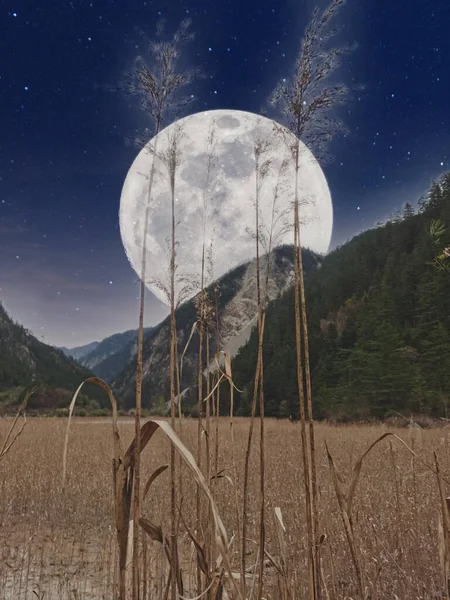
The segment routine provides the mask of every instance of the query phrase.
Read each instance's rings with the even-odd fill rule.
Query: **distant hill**
[[[206,291],[215,305],[215,286],[217,285],[218,316],[221,335],[221,347],[234,355],[242,344],[246,342],[256,322],[256,267],[255,260],[237,267],[222,277]],[[161,397],[168,399],[169,381],[169,317],[144,336],[144,371],[143,384],[144,408],[151,408],[156,405],[160,405]],[[284,246],[274,250],[272,269],[268,295],[270,299],[276,298],[292,285],[293,251],[292,246]],[[184,393],[184,405],[187,407],[196,394],[198,336],[195,331],[184,356],[181,386]],[[112,385],[122,406],[129,409],[133,404],[135,397],[135,382],[136,362],[134,356],[118,376],[114,378]],[[189,339],[193,325],[197,319],[194,299],[177,308],[176,314],[179,358],[183,352]],[[308,274],[316,269],[320,265],[321,257],[309,251],[305,251],[305,270]],[[216,342],[215,335],[211,335],[210,356],[214,355]],[[265,258],[260,269],[264,269]]]
[[[91,371],[77,363],[58,349],[52,346],[42,343],[21,325],[14,322],[0,303],[0,399],[11,398],[13,393],[18,393],[25,388],[35,385],[38,389],[37,393],[32,399],[31,408],[43,407],[47,409],[53,409],[59,406],[63,407],[67,406],[69,398],[83,380],[93,375]],[[94,399],[101,406],[107,406],[108,400],[103,392],[92,385],[86,385],[83,391],[84,396]]]
[[[80,362],[100,345],[101,342],[95,341],[88,344],[80,346],[73,348],[61,347],[58,349],[62,350],[65,355],[70,357]]]
[[[360,234],[325,257],[319,269],[313,272],[306,283],[314,409],[316,417],[347,419],[383,418],[395,411],[407,416],[414,412],[446,416],[450,402],[450,271],[436,269],[431,263],[437,254],[450,245],[450,173],[432,185],[427,198],[421,201],[417,215],[408,203],[402,214],[379,226]],[[298,415],[298,395],[296,378],[294,302],[292,289],[269,306],[264,343],[264,387],[266,416]],[[247,344],[242,347],[233,362],[234,383],[245,393],[235,395],[235,409],[247,415],[253,387],[253,377],[257,353],[257,335],[254,331]],[[437,246],[427,231],[433,219],[439,219],[447,228]],[[222,408],[227,409],[224,391]]]
[[[109,382],[123,370],[128,365],[135,355],[137,351],[137,342],[138,330],[130,330],[125,332],[112,335],[106,338],[96,345],[94,349],[80,360],[81,364],[93,371],[97,376]],[[154,327],[148,327],[144,329],[144,335],[148,335],[153,331]]]

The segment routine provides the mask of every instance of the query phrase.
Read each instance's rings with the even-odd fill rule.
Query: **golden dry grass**
[[[62,459],[66,419],[31,419],[12,450],[0,464],[0,599],[42,598],[73,598],[80,599],[111,598],[116,567],[112,485],[112,447],[111,424],[104,420],[76,419],[70,434],[66,489],[62,489]],[[364,461],[352,509],[356,549],[367,589],[367,597],[374,599],[443,599],[438,544],[438,522],[441,506],[436,476],[400,444],[388,438],[379,444]],[[300,432],[300,424],[267,419],[266,424],[266,548],[268,552],[264,597],[275,600],[281,597],[279,590],[287,585],[292,597],[300,600],[307,597],[307,539]],[[388,429],[384,426],[334,426],[319,424],[316,428],[320,523],[320,534],[325,535],[320,551],[323,598],[358,598],[358,586],[325,450],[325,439],[341,475],[348,482],[354,464],[371,443]],[[212,482],[211,487],[230,539],[236,530],[231,461],[231,446],[228,420],[224,418],[219,423],[220,447],[219,468],[225,476]],[[430,465],[434,464],[433,451],[437,452],[442,475],[450,474],[450,429],[393,430],[415,449]],[[170,523],[170,499],[169,478],[166,470],[155,480],[143,504],[142,515],[168,532]],[[258,446],[255,442],[252,457],[249,484],[250,521],[247,566],[257,563],[259,497]],[[149,542],[145,551],[148,598],[161,598],[167,570],[162,548],[155,542]],[[143,482],[158,467],[169,462],[168,442],[158,432],[142,456]],[[194,547],[182,525],[179,542],[187,596],[194,596],[196,580]],[[195,525],[195,483],[187,469],[182,469],[181,509],[186,525],[193,530]],[[235,451],[239,477],[243,472],[249,420],[239,418],[235,423]],[[191,451],[197,447],[197,421],[184,420],[182,438]],[[134,436],[134,421],[120,422],[121,433],[127,444]],[[275,507],[280,507],[285,527],[284,546],[280,548],[280,527],[274,512]],[[271,560],[278,565],[284,564],[288,575],[282,583]],[[237,572],[239,568],[238,548],[231,544],[231,557]],[[0,423],[0,439],[6,434],[9,423],[4,419]]]

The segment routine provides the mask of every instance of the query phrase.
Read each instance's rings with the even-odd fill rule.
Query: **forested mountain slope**
[[[383,417],[395,411],[405,414],[421,412],[444,416],[450,397],[450,271],[436,269],[431,263],[438,252],[450,244],[450,174],[432,186],[426,199],[422,200],[417,215],[408,204],[402,216],[361,234],[325,257],[320,268],[309,277],[306,286],[314,408],[316,417],[347,419]],[[269,306],[264,345],[264,382],[266,414],[274,416],[296,416],[298,412],[293,289]],[[243,415],[247,413],[252,390],[257,351],[257,336],[255,331],[233,361],[233,374],[236,385],[245,392],[237,397],[237,407]],[[427,231],[433,219],[440,219],[447,230],[437,246]]]
[[[83,380],[92,376],[92,372],[78,364],[60,350],[41,342],[23,327],[11,319],[0,302],[0,397],[17,400],[16,396],[21,390],[32,386],[37,388],[30,402],[30,408],[53,409],[57,407],[67,407],[71,396]],[[108,400],[104,392],[88,383],[83,390],[83,397],[95,399],[100,405],[107,406]],[[10,389],[13,393],[9,394]]]

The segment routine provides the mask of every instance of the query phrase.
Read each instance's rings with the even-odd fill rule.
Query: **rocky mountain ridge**
[[[219,310],[218,318],[220,335],[219,347],[234,356],[238,350],[248,339],[256,323],[257,298],[256,289],[256,261],[254,260],[230,271],[206,290],[214,307],[216,300]],[[143,391],[144,399],[144,406],[148,408],[160,403],[161,397],[168,398],[169,372],[169,318],[167,318],[144,337]],[[198,335],[196,331],[191,335],[193,325],[197,319],[194,299],[190,300],[178,308],[176,316],[177,322],[178,354],[183,357],[181,389],[187,399],[195,392],[198,349]],[[273,300],[286,291],[292,285],[293,269],[293,251],[291,246],[282,246],[273,252],[268,291],[269,300]],[[132,360],[122,372],[113,380],[112,385],[121,405],[130,409],[134,403],[136,362]],[[304,250],[305,269],[307,273],[315,269],[320,262],[320,257],[312,252]],[[210,346],[210,357],[214,354],[218,346],[215,325],[211,327]],[[261,273],[265,273],[266,257],[261,260]],[[214,314],[214,324],[218,320]]]

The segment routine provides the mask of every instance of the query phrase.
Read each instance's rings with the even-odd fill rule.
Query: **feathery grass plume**
[[[276,88],[270,102],[281,111],[286,126],[296,137],[296,143],[289,142],[295,169],[294,230],[294,261],[297,373],[298,382],[307,511],[310,580],[309,593],[311,599],[320,597],[320,578],[318,572],[319,553],[318,534],[319,524],[318,501],[315,455],[315,445],[310,376],[307,320],[305,299],[303,266],[300,235],[298,175],[300,166],[300,140],[313,151],[316,157],[323,161],[326,157],[327,146],[333,137],[344,130],[342,122],[331,112],[349,96],[347,86],[340,84],[327,84],[327,79],[337,71],[343,56],[349,52],[348,47],[334,48],[328,45],[339,29],[330,29],[331,24],[345,0],[334,0],[322,14],[315,8],[304,36],[300,53],[295,65],[293,76],[290,81],[283,80]],[[304,390],[303,374],[305,374],[306,390]],[[308,436],[306,436],[306,418],[308,423]],[[304,397],[306,391],[306,411]],[[303,349],[301,342],[303,336]]]
[[[180,46],[194,37],[189,30],[190,20],[184,20],[169,41],[156,40],[149,43],[149,48],[152,66],[148,67],[145,59],[140,56],[136,58],[125,89],[130,94],[138,96],[141,107],[151,119],[153,127],[153,135],[157,136],[166,120],[176,118],[189,102],[191,98],[180,96],[180,90],[193,81],[198,73],[191,70],[183,71],[179,69],[178,61],[180,54]],[[142,397],[143,347],[144,309],[146,274],[147,233],[149,218],[149,209],[155,171],[155,157],[153,156],[149,179],[149,184],[143,226],[143,248],[141,270],[139,319],[137,354],[136,384],[135,432],[137,448],[139,448],[139,443]],[[139,544],[140,454],[138,450],[136,457],[134,487],[134,531],[133,599],[139,600]],[[163,32],[161,23],[157,28],[158,38]],[[136,141],[142,144],[142,137],[136,136]],[[149,132],[148,128],[145,132],[145,138]],[[146,145],[148,139],[143,140]]]
[[[352,50],[348,47],[329,47],[330,42],[339,31],[339,27],[330,28],[330,24],[346,1],[334,0],[321,15],[318,8],[314,10],[303,39],[300,53],[296,61],[292,78],[281,81],[271,95],[270,102],[280,110],[284,117],[284,125],[312,151],[318,160],[323,161],[330,158],[327,152],[328,145],[335,135],[345,131],[344,124],[332,112],[337,106],[345,102],[349,95],[349,88],[342,84],[333,83],[327,84],[327,79],[334,75],[341,65],[343,57]]]
[[[34,387],[26,391],[24,398],[19,407],[15,417],[11,425],[4,441],[0,449],[0,462],[16,442],[22,433],[27,423],[25,411],[31,396],[35,391]],[[22,426],[20,428],[16,429],[17,422],[21,416],[23,420]]]

